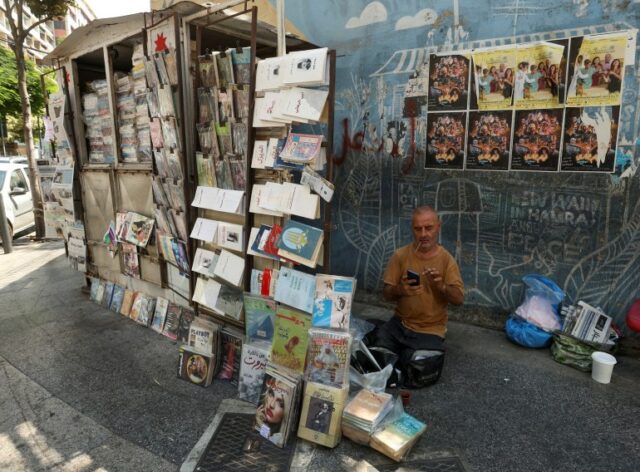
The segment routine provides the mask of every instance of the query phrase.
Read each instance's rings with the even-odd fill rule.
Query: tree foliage
[[[0,115],[17,117],[22,115],[21,103],[18,88],[17,68],[14,53],[10,50],[4,47],[0,47]],[[33,61],[26,60],[26,68],[27,86],[33,114],[37,116],[43,115],[45,100],[44,95],[41,85],[40,76],[44,71],[39,69]],[[48,93],[54,93],[57,89],[57,83],[49,76],[45,76],[45,84]]]
[[[31,11],[37,18],[42,19],[46,18],[51,19],[58,16],[64,16],[70,6],[76,5],[74,0],[25,0],[24,3],[29,7]]]

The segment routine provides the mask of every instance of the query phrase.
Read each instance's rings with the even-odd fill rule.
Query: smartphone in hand
[[[416,272],[409,270],[407,270],[407,277],[409,280],[409,284],[413,286],[421,285],[420,284],[420,274]]]

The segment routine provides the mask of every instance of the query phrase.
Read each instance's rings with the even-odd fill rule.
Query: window
[[[12,172],[10,180],[10,191],[17,187],[21,187],[26,190],[30,189],[29,188],[26,179],[23,174],[20,170],[16,170]]]

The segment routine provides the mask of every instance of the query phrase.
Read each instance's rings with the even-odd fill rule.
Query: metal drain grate
[[[447,457],[442,458],[414,461],[398,464],[392,464],[380,466],[376,466],[379,472],[466,472],[466,470],[458,457]]]
[[[231,471],[235,472],[252,471],[285,472],[289,470],[296,446],[296,438],[292,436],[283,450],[263,438],[253,430],[255,414],[225,413],[217,429],[194,470],[198,472],[216,472]]]

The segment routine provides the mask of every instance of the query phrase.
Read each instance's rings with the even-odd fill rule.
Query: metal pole
[[[9,224],[6,215],[4,204],[4,198],[0,193],[0,235],[2,238],[2,243],[5,255],[12,252],[12,241],[10,235],[9,228]]]
[[[285,15],[285,0],[277,0],[276,8],[277,22],[277,55],[282,56],[286,55],[286,44]]]
[[[4,121],[4,117],[0,117],[0,138],[2,141],[3,156],[6,156],[5,137],[4,129],[5,129]]]

